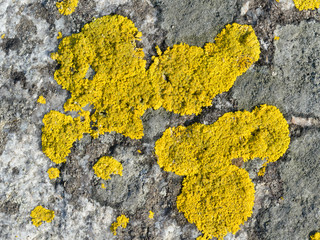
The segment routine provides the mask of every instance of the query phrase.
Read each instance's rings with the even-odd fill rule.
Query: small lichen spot
[[[154,217],[154,211],[153,213],[150,209],[149,214],[149,219],[153,219]]]
[[[280,39],[280,37],[279,36],[275,36],[274,39],[276,41]]]
[[[47,172],[50,179],[54,179],[59,177],[60,175],[60,170],[57,168],[49,168]]]
[[[113,174],[117,174],[121,176],[122,176],[122,172],[123,168],[121,163],[116,160],[112,157],[106,156],[102,157],[101,157],[98,161],[93,167],[94,171],[97,176],[98,177],[103,179],[106,180],[110,179],[110,175]]]
[[[46,104],[46,100],[42,95],[40,96],[39,97],[37,101],[38,103],[42,104]]]
[[[74,12],[78,4],[78,0],[63,0],[62,2],[58,2],[56,3],[56,7],[57,7],[60,13],[61,14],[65,15],[69,15]]]
[[[37,227],[38,227],[44,222],[50,222],[54,219],[55,215],[54,216],[54,211],[47,209],[41,206],[38,206],[32,210],[30,215],[32,219],[33,224]]]
[[[61,39],[63,37],[61,32],[58,32],[58,34],[57,39]]]
[[[4,39],[5,38],[5,34],[2,34],[1,37],[1,39]]]
[[[121,227],[125,229],[126,228],[128,223],[129,223],[129,218],[127,218],[123,213],[121,216],[117,217],[117,221],[113,223],[112,224],[110,228],[110,229],[113,233],[115,236],[117,233],[117,231],[118,227]]]

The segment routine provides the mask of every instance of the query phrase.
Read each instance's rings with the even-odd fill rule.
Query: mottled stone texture
[[[182,178],[159,168],[154,153],[154,144],[166,128],[179,125],[189,125],[196,122],[211,124],[226,112],[252,108],[257,105],[266,103],[276,105],[284,114],[290,125],[292,141],[288,153],[277,162],[269,165],[264,177],[257,177],[256,173],[262,162],[257,160],[243,166],[249,171],[256,188],[256,198],[253,215],[236,235],[228,234],[224,239],[251,240],[307,240],[311,232],[320,230],[319,189],[320,138],[319,125],[302,125],[291,121],[291,117],[319,120],[320,114],[320,64],[319,59],[320,27],[318,11],[298,12],[289,0],[272,1],[210,0],[80,0],[77,10],[69,16],[60,15],[55,6],[56,0],[1,0],[0,5],[0,35],[6,34],[0,41],[0,239],[120,239],[185,240],[194,239],[201,234],[194,225],[187,222],[182,213],[178,212],[175,201],[181,189]],[[115,133],[106,134],[94,140],[88,134],[80,141],[75,143],[66,163],[59,166],[61,177],[55,180],[49,180],[46,170],[55,165],[41,152],[41,131],[43,115],[52,110],[63,111],[63,104],[69,95],[53,80],[53,73],[58,66],[50,57],[50,53],[56,51],[60,40],[56,38],[60,30],[64,36],[77,32],[94,17],[99,17],[108,14],[119,14],[129,17],[143,33],[142,41],[137,44],[144,49],[149,64],[157,44],[163,50],[175,43],[184,42],[201,46],[215,37],[226,24],[235,22],[253,25],[260,42],[262,51],[259,62],[238,79],[230,92],[221,94],[214,99],[211,107],[205,108],[199,116],[179,116],[161,109],[156,111],[149,109],[142,118],[145,136],[140,140],[132,140]],[[123,164],[123,176],[114,176],[107,182],[97,178],[91,167],[104,155],[112,156]],[[56,215],[52,223],[44,223],[38,228],[31,224],[30,211],[38,205],[54,210]],[[127,228],[114,237],[110,230],[111,223],[122,213],[131,219]],[[47,104],[43,105],[36,102],[40,94],[46,98]],[[153,221],[148,218],[150,209],[155,213]],[[274,36],[281,38],[274,42]],[[107,189],[100,187],[103,182]]]

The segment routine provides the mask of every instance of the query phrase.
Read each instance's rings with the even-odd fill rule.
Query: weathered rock
[[[178,212],[175,201],[181,189],[182,177],[166,172],[159,168],[154,153],[154,144],[166,128],[179,125],[188,125],[198,122],[210,125],[225,113],[243,108],[250,109],[257,105],[266,103],[275,105],[281,109],[290,124],[290,131],[293,138],[288,154],[277,162],[269,165],[264,177],[259,177],[255,174],[263,162],[258,160],[243,165],[250,173],[256,188],[256,200],[253,214],[236,235],[228,234],[225,239],[249,240],[264,239],[307,239],[310,232],[319,230],[319,158],[320,77],[319,46],[320,23],[317,11],[297,12],[290,1],[238,0],[217,1],[121,0],[80,0],[77,10],[69,16],[61,16],[55,6],[56,0],[23,0],[19,1],[3,0],[0,4],[0,35],[5,34],[0,43],[0,239],[153,239],[158,240],[194,239],[201,234],[194,225],[187,222],[183,214]],[[50,53],[56,51],[60,40],[56,38],[61,30],[63,37],[77,32],[94,17],[99,17],[110,14],[119,14],[129,17],[143,34],[142,41],[137,45],[144,48],[148,64],[155,53],[155,45],[159,45],[162,50],[178,41],[200,46],[214,38],[226,24],[235,22],[253,25],[261,44],[261,60],[246,73],[237,80],[231,92],[218,95],[213,101],[212,106],[204,109],[199,116],[179,116],[161,109],[156,111],[149,109],[142,118],[145,136],[140,140],[132,140],[115,133],[108,133],[94,140],[86,134],[82,140],[75,143],[66,163],[58,166],[62,177],[50,181],[46,171],[55,165],[41,152],[41,131],[43,115],[52,110],[63,112],[63,104],[70,95],[53,80],[53,73],[58,66],[50,57]],[[92,167],[99,158],[106,155],[114,157],[123,164],[123,176],[113,175],[109,181],[103,181],[95,176]],[[38,204],[55,211],[55,219],[50,223],[44,223],[38,228],[32,225],[30,213]],[[110,230],[111,223],[121,214],[126,214],[130,219],[128,226],[114,237]],[[48,100],[45,106],[36,102],[41,94]],[[148,219],[149,209],[155,213],[154,220]],[[272,40],[275,35],[281,38],[277,41]],[[103,182],[107,189],[101,187]]]
[[[282,112],[288,116],[294,114],[320,116],[320,61],[318,57],[320,54],[319,43],[320,45],[320,38],[316,37],[320,35],[320,24],[316,22],[309,22],[303,21],[298,25],[292,25],[278,26],[273,35],[281,37],[278,41],[275,41],[275,48],[274,59],[272,67],[260,66],[254,67],[238,79],[232,89],[233,96],[238,102],[238,107],[248,109],[254,106],[265,103],[272,104],[280,108]]]

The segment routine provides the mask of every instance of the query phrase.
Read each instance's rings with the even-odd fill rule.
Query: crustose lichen
[[[73,142],[81,138],[83,133],[90,133],[94,138],[106,132],[115,131],[134,139],[140,139],[143,135],[143,126],[140,118],[148,108],[157,109],[161,107],[182,115],[189,114],[199,114],[203,107],[211,105],[212,98],[222,92],[229,90],[238,76],[247,70],[251,64],[258,60],[260,52],[258,40],[251,26],[235,24],[227,25],[216,38],[214,43],[207,43],[203,48],[184,44],[175,45],[162,53],[157,47],[158,57],[153,57],[153,61],[149,69],[145,69],[146,63],[142,49],[136,47],[136,41],[140,40],[141,34],[130,19],[118,15],[101,17],[84,26],[81,32],[62,39],[57,52],[51,55],[60,64],[60,68],[54,73],[55,80],[65,89],[71,92],[71,97],[64,105],[65,112],[77,111],[80,117],[74,119],[61,113],[54,111],[47,114],[44,118],[42,141],[43,150],[50,159],[56,163],[62,163],[69,153]],[[86,78],[86,74],[91,67],[95,73],[92,79]],[[82,109],[89,104],[94,109],[91,113]]]
[[[54,218],[54,211],[52,211],[41,206],[38,206],[33,209],[35,210],[32,210],[30,215],[32,219],[33,224],[37,227],[39,227],[43,222],[43,221],[47,222],[51,222]]]
[[[185,176],[181,193],[176,200],[179,211],[183,212],[188,221],[195,224],[204,235],[201,239],[208,239],[215,237],[221,239],[229,232],[236,233],[239,229],[239,225],[243,224],[252,213],[252,208],[254,204],[254,186],[246,171],[232,164],[232,159],[242,158],[244,162],[255,158],[267,159],[267,163],[277,161],[286,151],[290,142],[288,124],[278,109],[274,106],[262,105],[251,112],[243,111],[223,114],[213,125],[205,125],[197,123],[187,127],[182,126],[167,129],[161,138],[156,142],[155,151],[158,158],[158,164],[166,171],[174,172],[178,175]]]

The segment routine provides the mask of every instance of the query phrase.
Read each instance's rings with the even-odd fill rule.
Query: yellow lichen
[[[150,209],[149,214],[149,219],[153,219],[154,217],[154,211],[153,213]]]
[[[310,236],[310,240],[320,240],[320,232],[316,232],[314,235]]]
[[[42,104],[46,104],[46,100],[41,94],[41,97],[40,95],[38,99],[37,102]]]
[[[2,34],[1,37],[1,39],[4,39],[5,38],[5,34]]]
[[[50,179],[54,179],[59,177],[60,175],[60,170],[57,168],[49,168],[47,172]]]
[[[42,128],[42,150],[54,163],[59,164],[65,162],[67,157],[74,142],[81,139],[84,133],[89,133],[90,131],[89,112],[81,112],[79,117],[75,118],[68,116],[57,111],[51,111],[45,115],[43,119],[44,126]]]
[[[61,39],[63,37],[61,32],[58,32],[58,34],[57,39]]]
[[[61,14],[65,15],[69,15],[74,12],[78,4],[78,0],[63,0],[62,2],[58,2],[56,3],[56,7],[57,7],[60,13]]]
[[[279,36],[275,36],[274,39],[276,41],[280,39],[280,37]]]
[[[215,39],[215,43],[207,43],[203,48],[184,44],[179,44],[169,48],[163,53],[158,49],[159,56],[153,58],[153,62],[148,72],[151,78],[157,79],[157,83],[161,86],[158,89],[162,102],[162,107],[181,115],[199,114],[204,106],[210,106],[214,97],[218,94],[228,91],[232,86],[237,77],[243,73],[255,62],[259,59],[260,47],[258,40],[251,26],[245,25],[240,25],[235,23],[231,25],[227,25]]]
[[[43,222],[43,221],[47,222],[51,222],[54,218],[55,217],[54,212],[54,211],[44,208],[42,206],[38,206],[33,209],[35,210],[32,210],[30,215],[32,219],[33,224],[37,227],[39,227]]]
[[[98,161],[93,167],[95,174],[99,177],[105,180],[106,180],[110,179],[110,175],[113,174],[117,174],[121,176],[122,176],[122,171],[123,169],[122,164],[113,158],[112,157],[104,156],[105,157],[101,157]]]
[[[183,212],[188,221],[195,224],[204,234],[200,239],[208,239],[214,236],[221,239],[229,232],[235,233],[239,229],[239,225],[243,223],[251,216],[254,199],[254,187],[247,172],[231,164],[233,159],[241,158],[245,161],[256,158],[266,159],[267,163],[276,161],[284,154],[288,147],[290,142],[288,124],[279,110],[275,106],[262,105],[251,112],[245,111],[240,111],[233,113],[226,113],[212,125],[194,124],[187,127],[181,126],[167,129],[161,138],[156,142],[155,151],[158,157],[158,164],[165,170],[184,176],[182,192],[177,199],[177,206],[179,211]]]
[[[319,8],[320,4],[320,0],[293,0],[296,7],[297,9],[298,7],[299,11],[306,10],[313,10],[317,8]]]
[[[101,187],[101,188],[106,189],[105,183],[104,185],[102,182]]]
[[[71,97],[64,105],[65,111],[79,111],[89,104],[94,110],[90,117],[93,130],[91,134],[95,137],[106,132],[115,131],[134,139],[140,139],[143,135],[143,126],[140,118],[148,108],[157,109],[161,107],[182,115],[189,114],[199,114],[203,107],[211,105],[212,98],[224,91],[228,91],[237,77],[247,70],[252,63],[258,60],[260,51],[258,40],[251,26],[235,24],[229,25],[217,36],[214,43],[208,43],[202,48],[185,44],[176,45],[162,53],[157,49],[159,56],[154,57],[150,67],[147,71],[142,48],[136,48],[136,43],[142,35],[130,20],[117,14],[113,16],[105,16],[85,25],[81,32],[65,38],[60,43],[58,52],[51,55],[61,66],[54,74],[55,80],[65,89],[71,92]],[[94,76],[87,76],[89,72],[94,73]]]
[[[113,233],[115,236],[117,233],[117,228],[121,226],[121,227],[125,229],[126,228],[128,223],[129,223],[129,218],[128,218],[124,215],[122,214],[121,216],[117,217],[117,221],[113,223],[112,224],[110,228],[110,229]]]

